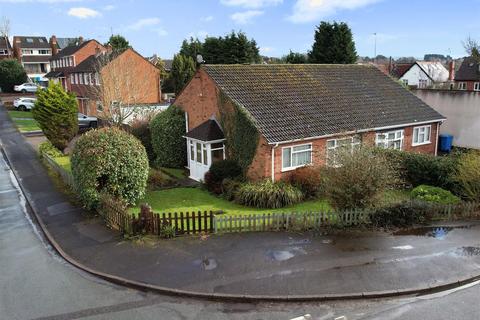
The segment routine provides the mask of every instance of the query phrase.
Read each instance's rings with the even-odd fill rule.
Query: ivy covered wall
[[[257,148],[259,142],[260,134],[255,126],[251,117],[245,109],[232,101],[224,93],[220,91],[219,96],[219,108],[221,119],[220,123],[223,129],[226,140],[225,144],[227,156],[230,159],[236,160],[245,172],[246,173],[248,168],[253,161]]]

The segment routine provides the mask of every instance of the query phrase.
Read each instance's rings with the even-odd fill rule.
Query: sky
[[[480,40],[480,0],[439,1],[435,0],[149,0],[0,0],[0,17],[5,16],[10,20],[11,35],[39,35],[49,37],[53,34],[59,37],[75,37],[94,38],[101,42],[106,42],[112,33],[124,35],[132,46],[143,55],[149,56],[155,53],[165,59],[171,58],[179,49],[183,39],[192,36],[202,39],[208,35],[221,36],[233,30],[240,30],[257,41],[262,55],[280,57],[291,51],[307,52],[312,46],[315,27],[322,21],[346,21],[352,29],[358,55],[373,57],[376,37],[377,54],[394,57],[411,56],[422,58],[425,53],[435,53],[460,57],[466,55],[461,42],[468,36]]]

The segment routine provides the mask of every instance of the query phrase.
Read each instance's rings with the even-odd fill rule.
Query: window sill
[[[282,168],[281,171],[282,173],[285,172],[293,171],[299,168],[305,167],[310,165],[312,164],[307,164],[303,165],[294,167]]]
[[[431,141],[427,141],[429,142],[417,143],[416,144],[412,143],[412,147],[414,147],[426,145],[431,144]]]

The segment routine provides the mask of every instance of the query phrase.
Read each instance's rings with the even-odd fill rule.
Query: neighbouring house
[[[410,65],[399,65],[394,68],[393,73],[401,81],[406,85],[411,87],[422,88],[426,88],[438,83],[446,83],[449,79],[449,70],[443,66],[442,62],[435,62],[417,61]]]
[[[52,54],[51,44],[47,41],[46,37],[32,36],[13,36],[13,48],[14,56],[22,65],[31,81],[39,83],[48,81],[49,80],[43,77],[50,71],[50,62],[49,60]]]
[[[9,40],[8,37],[1,37],[0,35],[0,60],[11,58],[12,58],[12,48]]]
[[[54,52],[50,60],[51,71],[45,75],[46,78],[61,83],[65,90],[71,91],[71,86],[70,75],[77,65],[81,64],[84,60],[91,56],[97,55],[107,51],[107,49],[96,40],[91,40],[85,41],[80,37],[77,42],[64,48],[60,51],[57,50],[57,40],[55,36],[52,36],[51,41]]]
[[[84,41],[83,37],[72,38],[66,37],[58,37],[58,38],[54,35],[53,35],[50,40],[50,43],[56,42],[58,50],[59,51],[60,51],[67,47],[75,45],[79,45],[78,44],[83,42]]]
[[[436,154],[439,127],[445,118],[399,84],[373,66],[357,65],[318,65],[312,64],[290,65],[203,65],[177,98],[175,104],[185,111],[188,164],[191,179],[202,180],[213,162],[226,158],[240,159],[249,178],[253,180],[267,178],[278,180],[297,168],[307,165],[335,165],[336,151],[341,148],[353,148],[361,143],[420,153]]]
[[[88,56],[69,71],[69,90],[75,93],[79,102],[79,111],[87,115],[103,116],[107,114],[111,106],[120,106],[126,110],[139,107],[139,109],[155,107],[162,108],[161,103],[160,72],[154,65],[134,50],[130,48],[120,53],[104,52]]]
[[[455,75],[455,80],[456,89],[466,91],[480,91],[480,59],[473,57],[466,57],[463,61]]]

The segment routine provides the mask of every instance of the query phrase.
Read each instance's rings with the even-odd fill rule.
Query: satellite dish
[[[205,61],[203,59],[202,55],[198,54],[196,58],[197,59],[197,63],[200,64],[204,63]]]

